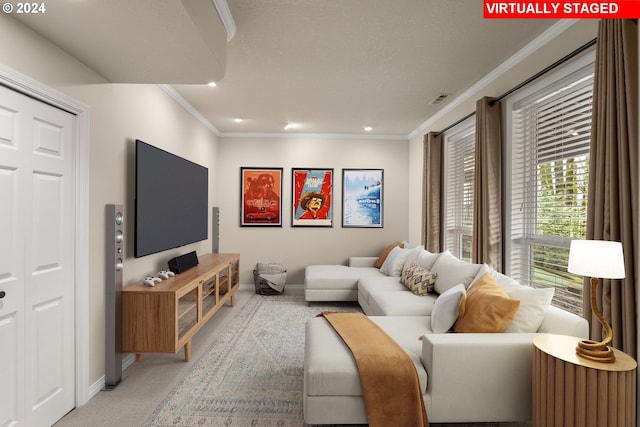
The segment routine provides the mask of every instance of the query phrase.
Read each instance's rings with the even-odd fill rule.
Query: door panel
[[[0,106],[0,196],[3,201],[0,205],[0,275],[0,292],[5,292],[5,296],[0,301],[0,341],[1,345],[0,356],[0,410],[0,426],[9,426],[25,420],[24,353],[24,303],[25,272],[24,257],[24,237],[22,233],[24,226],[22,213],[19,209],[21,179],[23,164],[18,137],[18,111],[13,108]]]
[[[17,376],[11,391],[0,386],[0,403],[11,393],[19,400],[16,404],[18,425],[50,426],[73,408],[75,401],[75,306],[74,301],[75,281],[75,213],[74,116],[68,113],[0,86],[0,116],[0,198],[11,202],[0,208],[1,232],[9,237],[11,250],[0,246],[0,290],[5,290],[7,296],[0,301],[0,332],[9,338],[15,334],[15,345],[1,351],[1,359],[24,361],[16,368]],[[9,421],[0,416],[0,426]]]

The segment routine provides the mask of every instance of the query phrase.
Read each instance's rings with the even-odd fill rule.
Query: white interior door
[[[0,242],[0,335],[0,425],[50,426],[73,408],[75,403],[75,326],[74,285],[75,205],[74,115],[0,86]]]

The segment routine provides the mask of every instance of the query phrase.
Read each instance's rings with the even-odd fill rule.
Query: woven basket
[[[255,292],[261,295],[278,295],[284,293],[284,287],[279,291],[270,286],[268,281],[261,277],[261,274],[279,274],[284,275],[286,281],[286,271],[280,263],[258,263],[256,267],[253,271],[254,276]]]

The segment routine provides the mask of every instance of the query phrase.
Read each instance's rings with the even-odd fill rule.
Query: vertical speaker
[[[212,253],[219,253],[219,207],[213,207],[212,210]]]
[[[122,205],[114,204],[107,204],[106,209],[106,246],[105,257],[106,281],[105,286],[106,292],[105,371],[105,389],[109,390],[115,388],[122,378],[122,355],[121,351],[122,333],[122,298],[124,246],[124,211]]]

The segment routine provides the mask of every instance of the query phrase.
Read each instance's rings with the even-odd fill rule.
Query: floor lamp
[[[611,363],[615,361],[613,350],[608,346],[612,341],[613,333],[611,328],[598,309],[596,302],[596,288],[600,278],[613,279],[623,279],[625,275],[624,258],[621,242],[617,242],[597,240],[571,240],[568,268],[569,272],[591,278],[591,306],[592,310],[606,331],[607,335],[603,341],[584,340],[579,343],[576,351],[579,356],[599,362]]]

